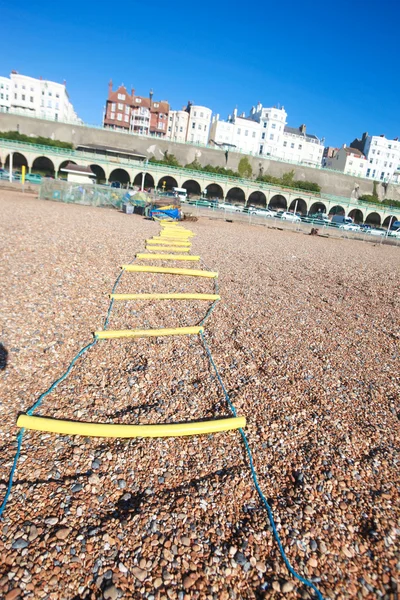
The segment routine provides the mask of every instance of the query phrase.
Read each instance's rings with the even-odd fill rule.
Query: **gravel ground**
[[[271,503],[287,555],[300,574],[315,581],[326,598],[398,598],[399,470],[399,401],[400,249],[204,219],[188,225],[197,234],[192,247],[212,270],[218,270],[221,301],[206,324],[206,337],[238,414],[247,417],[246,429],[263,491]],[[278,552],[265,513],[254,490],[241,439],[237,431],[188,439],[104,440],[26,432],[12,493],[0,527],[0,598],[92,599],[96,598],[205,599],[313,598],[306,588],[289,575]],[[2,343],[8,354],[6,367],[2,370],[0,492],[2,499],[15,448],[16,420],[65,369],[78,350],[92,340],[91,332],[102,327],[108,306],[108,295],[122,265],[144,249],[144,239],[160,230],[157,224],[110,210],[45,202],[13,192],[0,191],[1,231]],[[73,419],[125,423],[160,423],[230,415],[200,342],[196,337],[99,341],[78,363],[69,378],[47,397],[37,414]],[[207,302],[116,302],[109,328],[197,325],[208,308]],[[213,291],[213,280],[124,273],[118,291]]]

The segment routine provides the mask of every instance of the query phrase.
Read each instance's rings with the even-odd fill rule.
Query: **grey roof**
[[[300,128],[295,128],[287,126],[285,126],[284,130],[285,132],[293,134],[307,138],[317,140],[319,140],[320,139],[316,136],[315,135],[306,133],[305,135],[301,133]]]
[[[69,162],[64,168],[61,168],[61,171],[79,173],[91,176],[95,175],[91,169],[91,168],[87,166],[77,165],[73,163]]]
[[[96,152],[101,153],[108,153],[106,152],[123,154],[135,156],[142,158],[147,158],[147,156],[141,153],[134,149],[130,150],[123,149],[110,146],[104,146],[96,144],[77,144],[77,149],[87,150]]]

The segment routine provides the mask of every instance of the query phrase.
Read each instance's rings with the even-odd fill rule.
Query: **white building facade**
[[[365,178],[369,167],[369,162],[360,150],[343,145],[333,157],[326,158],[325,168],[340,171],[346,174]]]
[[[298,128],[292,128],[287,125],[287,114],[283,106],[282,107],[264,108],[260,102],[256,107],[252,107],[249,117],[260,124],[260,133],[258,153],[263,156],[285,160],[313,166],[321,166],[324,147],[323,143],[317,136],[306,133],[306,126],[302,125]]]
[[[65,84],[61,84],[54,82],[25,76],[13,71],[9,78],[3,77],[0,78],[0,109],[7,112],[14,112],[40,118],[73,123],[81,123],[69,99]]]
[[[208,144],[212,112],[209,108],[202,106],[194,105],[189,103],[186,109],[189,115],[187,132],[186,141],[190,143],[206,145]]]
[[[219,145],[224,144],[228,146],[232,146],[235,151],[244,153],[257,154],[259,145],[260,129],[259,123],[247,117],[243,114],[239,116],[237,114],[237,108],[233,112],[233,116],[229,115],[228,120],[224,121],[219,120],[219,115],[216,115],[213,119],[210,130],[209,141],[214,142]]]
[[[365,142],[364,149],[364,153],[368,161],[368,168],[366,173],[366,177],[373,179],[387,182],[392,181],[397,181],[400,170],[400,142],[397,138],[393,140],[389,140],[384,135],[379,136],[367,136]]]
[[[170,111],[169,114],[167,133],[166,137],[172,140],[180,142],[186,142],[187,138],[188,127],[189,119],[189,113],[185,110],[178,110],[176,111]]]

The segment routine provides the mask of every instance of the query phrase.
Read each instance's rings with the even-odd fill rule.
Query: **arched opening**
[[[96,183],[99,184],[105,184],[106,182],[106,175],[104,169],[100,166],[95,164],[91,164],[90,167],[96,177]]]
[[[159,180],[158,185],[158,189],[164,191],[172,190],[173,187],[179,187],[177,182],[173,177],[169,176],[164,176]]]
[[[227,201],[230,202],[234,202],[239,203],[244,205],[246,200],[244,191],[241,188],[235,187],[229,190],[226,196]]]
[[[25,166],[28,171],[28,163],[26,158],[23,154],[16,152],[13,153],[12,164],[12,170],[15,171],[20,171],[22,166]],[[9,170],[10,164],[10,155],[8,155],[5,162],[4,168],[8,170]]]
[[[302,214],[303,215],[307,215],[307,206],[306,201],[300,198],[297,198],[290,203],[289,210],[290,211]]]
[[[383,222],[381,227],[388,228],[390,224],[391,226],[395,221],[399,220],[396,216],[392,215],[386,217]]]
[[[326,205],[320,202],[315,202],[311,207],[309,211],[310,216],[311,215],[318,214],[326,214]]]
[[[338,205],[334,205],[336,206],[331,207],[329,211],[329,215],[331,216],[338,215],[345,215],[345,210],[342,206]]]
[[[269,207],[274,210],[278,209],[285,210],[287,209],[287,201],[285,197],[281,195],[276,195],[271,198],[271,199],[269,203]]]
[[[109,181],[112,183],[113,182],[118,182],[123,186],[128,186],[130,182],[130,178],[129,174],[126,170],[121,168],[117,168],[112,171],[109,177]]]
[[[365,220],[366,225],[367,224],[369,224],[372,226],[379,227],[381,224],[381,218],[379,214],[375,212],[371,212],[373,213],[368,214]]]
[[[207,193],[206,195],[207,199],[218,199],[222,200],[224,197],[224,193],[222,188],[220,185],[213,183],[214,184],[210,184],[206,187]]]
[[[350,211],[348,216],[353,219],[353,222],[357,224],[362,224],[364,220],[363,214],[361,210],[357,209],[354,209]]]
[[[188,180],[182,184],[182,188],[186,189],[188,197],[201,196],[201,187],[199,183],[197,181],[193,180]]]
[[[62,171],[69,163],[76,164],[74,165],[78,164],[74,161],[70,160],[65,160],[59,165],[58,172],[58,178],[60,179],[67,180],[68,175],[67,173]]]
[[[33,161],[31,172],[33,173],[37,173],[43,176],[54,177],[55,175],[55,171],[53,162],[47,157],[42,156],[37,158]]]
[[[141,172],[136,175],[133,181],[133,185],[138,186],[141,190],[143,184],[144,189],[154,188],[155,186],[154,178],[149,173],[145,173],[144,179],[144,183],[143,180],[143,172]]]
[[[260,191],[253,191],[249,196],[247,201],[247,205],[251,205],[260,206],[264,208],[266,207],[266,197],[264,193]]]

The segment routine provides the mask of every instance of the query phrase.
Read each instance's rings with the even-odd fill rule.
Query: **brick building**
[[[151,90],[148,98],[136,95],[134,89],[132,89],[130,95],[124,85],[120,85],[114,92],[112,81],[110,81],[107,101],[104,116],[103,127],[107,128],[142,135],[153,135],[157,137],[165,137],[168,129],[169,103],[165,101],[153,101],[153,91]]]

